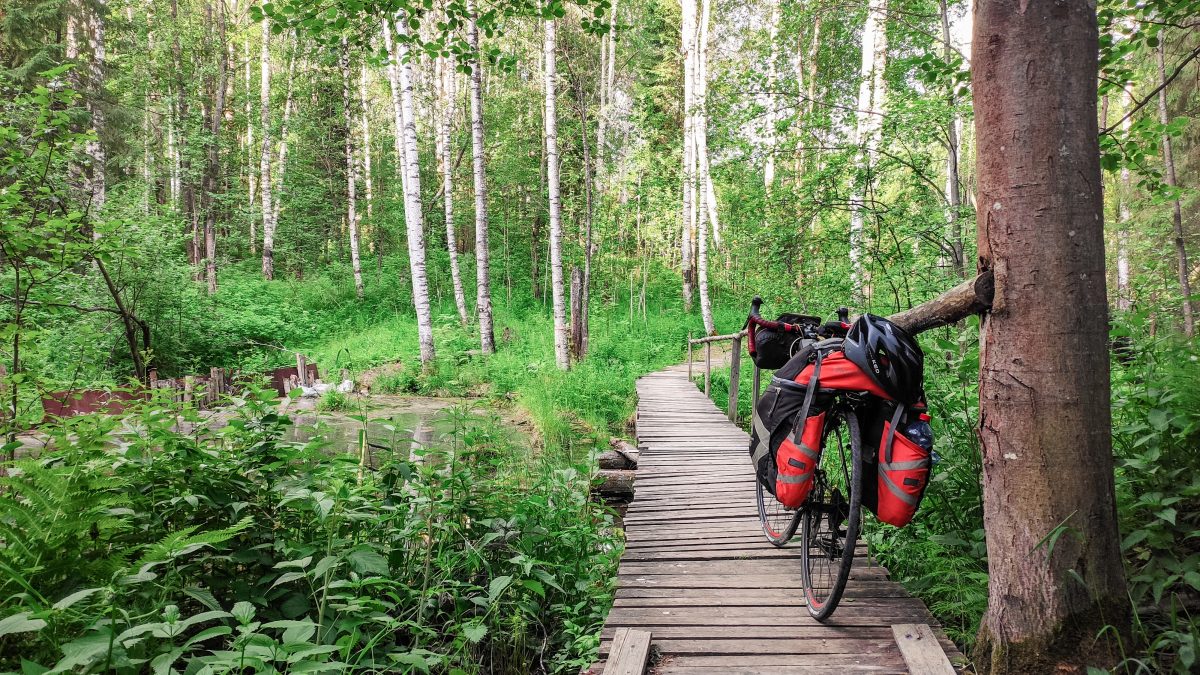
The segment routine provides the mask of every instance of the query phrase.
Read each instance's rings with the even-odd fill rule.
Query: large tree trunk
[[[866,243],[864,231],[865,203],[870,193],[870,173],[874,165],[881,134],[882,109],[886,92],[884,79],[887,51],[886,0],[870,0],[862,35],[862,53],[855,139],[859,152],[856,164],[860,175],[855,179],[851,203],[850,249],[852,288],[858,302],[865,303],[869,298],[869,283],[864,263]]]
[[[473,174],[475,206],[475,244],[477,285],[476,290],[476,315],[479,323],[482,352],[487,355],[495,352],[491,298],[488,230],[487,191],[485,167],[485,143],[482,94],[482,69],[480,55],[479,37],[473,0],[467,0],[468,21],[467,33],[470,50],[469,62],[471,67],[470,88]],[[531,274],[536,283],[536,259]]]
[[[356,296],[361,300],[364,292],[361,268],[359,240],[359,218],[357,204],[358,163],[355,158],[353,138],[354,121],[352,111],[352,103],[354,99],[351,92],[349,55],[347,41],[343,36],[341,45],[340,62],[343,85],[343,91],[345,134],[345,151],[347,186],[347,218],[350,241],[350,251]]]
[[[216,257],[217,188],[220,178],[220,140],[221,122],[224,115],[227,81],[227,63],[226,30],[224,2],[217,2],[216,14],[217,43],[215,47],[218,61],[216,79],[211,85],[209,130],[211,135],[207,145],[203,200],[205,217],[204,226],[204,257],[208,294],[213,295],[217,292]],[[213,20],[213,8],[211,2],[205,10],[209,21]]]
[[[556,84],[556,26],[553,18],[543,21],[544,31],[545,145],[546,149],[550,230],[550,253],[553,306],[555,354],[557,367],[563,370],[569,370],[568,331],[564,293],[564,282],[562,254],[562,235],[559,161],[557,137]]]
[[[258,204],[258,173],[253,167],[255,155],[262,150],[256,145],[254,126],[252,115],[252,77],[251,34],[248,32],[245,38],[244,47],[244,87],[245,91],[244,112],[246,123],[246,169],[248,181],[249,239],[249,249],[252,256],[257,254],[257,227],[258,215],[256,211]]]
[[[1121,561],[1114,501],[1102,189],[1098,150],[1097,95],[1098,34],[1095,4],[1034,2],[1027,6],[998,0],[979,0],[975,5],[973,79],[977,143],[980,267],[994,271],[994,301],[981,327],[979,432],[983,447],[983,491],[989,574],[989,604],[974,652],[980,674],[1082,671],[1085,665],[1110,666],[1118,660],[1117,639],[1130,637],[1130,610]]]
[[[439,97],[439,110],[441,121],[436,143],[439,156],[442,179],[443,205],[447,245],[454,296],[461,326],[466,327],[468,323],[468,313],[459,265],[454,219],[452,137],[455,98],[457,94],[456,75],[453,65],[447,57],[439,56],[436,60]]]
[[[270,120],[270,29],[269,20],[264,16],[261,29],[260,66],[260,126],[262,137],[260,160],[260,177],[261,209],[263,217],[262,275],[268,280],[274,279],[274,240],[276,224],[272,207],[272,188],[271,167],[272,155]]]
[[[959,136],[958,129],[960,122],[959,116],[955,110],[956,98],[953,84],[949,88],[948,102],[951,111],[947,124],[946,196],[947,202],[947,220],[949,231],[949,246],[951,254],[951,264],[958,278],[964,279],[966,275],[962,228],[960,220],[961,198],[959,172]],[[947,0],[939,0],[941,20],[944,59],[948,63],[952,60],[953,50],[951,44]]]
[[[65,54],[67,60],[78,65],[69,75],[72,86],[80,96],[88,113],[90,125],[96,135],[85,143],[84,152],[88,166],[80,166],[73,161],[69,168],[70,182],[82,209],[93,219],[100,216],[106,200],[106,155],[101,139],[105,126],[104,112],[99,103],[103,98],[105,51],[105,0],[69,0],[64,7],[66,21]]]
[[[1178,278],[1183,299],[1182,314],[1185,335],[1190,338],[1194,336],[1195,326],[1193,302],[1191,298],[1192,293],[1189,276],[1190,269],[1182,224],[1181,202],[1177,197],[1172,203],[1173,237],[1177,260]],[[1165,126],[1169,121],[1166,96],[1165,39],[1160,37],[1157,56],[1159,81],[1162,86],[1158,94],[1158,107],[1159,121]],[[1165,175],[1164,180],[1169,187],[1175,188],[1178,184],[1170,134],[1164,133],[1162,140]]]
[[[767,109],[765,127],[766,156],[764,160],[764,186],[765,206],[763,214],[763,224],[765,228],[771,223],[772,196],[775,179],[776,166],[778,103],[777,88],[778,38],[778,31],[780,20],[780,0],[771,0],[771,9],[768,28],[769,52],[768,62],[766,66],[767,84]]]
[[[417,137],[415,119],[412,67],[409,61],[408,31],[407,16],[397,15],[396,27],[397,35],[396,47],[397,59],[395,66],[400,88],[400,98],[403,127],[396,131],[402,135],[404,151],[403,157],[405,201],[405,217],[414,306],[416,310],[421,363],[426,366],[431,365],[435,357],[429,296],[425,262],[425,242],[424,238]]]

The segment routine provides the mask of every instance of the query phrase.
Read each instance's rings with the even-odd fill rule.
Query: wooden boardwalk
[[[810,618],[804,606],[799,549],[794,545],[780,550],[766,542],[757,519],[752,468],[747,453],[749,436],[734,425],[687,378],[687,366],[675,366],[638,380],[637,437],[641,452],[635,485],[636,493],[625,518],[627,544],[620,566],[615,602],[602,634],[601,660],[606,658],[617,628],[651,630],[653,648],[663,656],[652,672],[660,675],[836,673],[908,673],[891,627],[897,624],[930,624],[950,659],[962,656],[943,634],[924,605],[888,579],[886,569],[870,565],[862,547],[844,597],[832,619],[823,625]]]

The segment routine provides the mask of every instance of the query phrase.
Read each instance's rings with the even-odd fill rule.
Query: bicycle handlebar
[[[838,320],[827,322],[822,325],[816,326],[806,323],[791,324],[786,322],[765,320],[761,317],[760,309],[764,299],[756,295],[751,302],[751,307],[744,326],[748,331],[748,351],[753,355],[755,351],[754,335],[758,327],[786,332],[795,332],[814,339],[845,336],[850,326],[848,322],[849,311],[847,307],[839,307],[836,311]]]

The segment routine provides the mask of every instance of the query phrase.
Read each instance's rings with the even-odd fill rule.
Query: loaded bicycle
[[[933,443],[922,389],[923,355],[915,340],[886,319],[865,313],[851,325],[846,308],[839,308],[837,321],[823,322],[815,316],[786,314],[771,322],[760,317],[761,298],[755,297],[747,318],[748,350],[757,367],[776,371],[754,409],[750,454],[756,470],[756,499],[760,523],[770,544],[787,546],[799,528],[803,584],[808,612],[820,622],[836,610],[850,575],[866,506],[882,522],[902,527],[912,519],[928,481]]]

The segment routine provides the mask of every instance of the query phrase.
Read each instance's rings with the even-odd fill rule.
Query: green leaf
[[[388,562],[385,557],[373,550],[367,549],[357,549],[346,557],[352,569],[362,576],[383,576],[388,574],[389,570]]]
[[[465,638],[473,644],[478,644],[488,633],[487,627],[480,622],[476,622],[465,626],[462,631]]]
[[[279,585],[303,578],[306,576],[304,572],[288,572],[277,578],[270,588],[274,588]]]
[[[0,637],[11,634],[37,631],[47,625],[44,620],[30,618],[31,612],[28,611],[15,614],[0,620]]]
[[[512,583],[512,576],[501,576],[493,579],[489,585],[488,596],[489,604],[494,603],[502,592]]]
[[[78,591],[67,596],[54,603],[53,608],[57,610],[65,610],[81,600],[90,596],[103,589],[100,588],[91,588]]]
[[[231,612],[234,618],[241,624],[247,624],[252,620],[256,613],[256,609],[254,605],[246,601],[239,601],[234,606]]]

